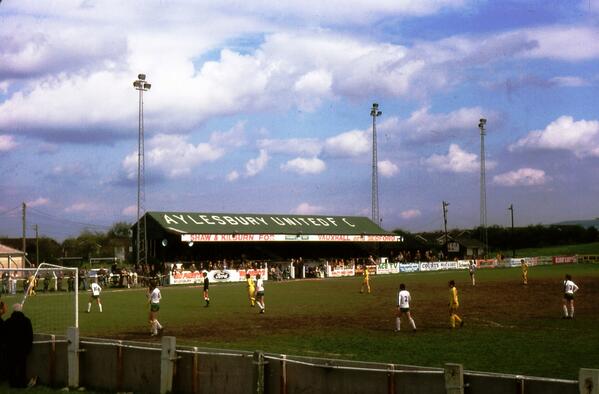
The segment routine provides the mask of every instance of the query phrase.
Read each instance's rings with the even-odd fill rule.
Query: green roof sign
[[[403,239],[382,229],[366,217],[346,216],[279,215],[256,214],[199,213],[193,212],[148,212],[147,215],[167,231],[182,235],[182,241],[202,242],[217,241],[299,241],[326,241],[330,242],[345,241],[360,241],[397,242]]]

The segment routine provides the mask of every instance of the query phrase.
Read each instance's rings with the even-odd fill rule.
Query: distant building
[[[19,269],[24,267],[25,257],[24,252],[10,247],[2,244],[0,244],[0,268],[12,268]]]

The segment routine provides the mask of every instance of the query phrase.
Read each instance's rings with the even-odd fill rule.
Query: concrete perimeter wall
[[[580,388],[577,381],[464,371],[460,364],[448,364],[443,368],[434,368],[290,356],[257,352],[247,352],[184,347],[177,347],[175,337],[162,337],[162,344],[154,344],[83,338],[79,339],[77,330],[70,329],[68,337],[36,336],[33,349],[28,361],[28,376],[38,376],[38,384],[59,388],[76,387],[112,392],[159,393],[273,393],[277,394],[314,393],[348,393],[457,394],[461,393],[478,394],[510,393],[529,394],[554,394],[599,393],[599,370],[581,370],[581,379],[585,388]]]

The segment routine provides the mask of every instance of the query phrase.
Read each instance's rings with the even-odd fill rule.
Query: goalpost
[[[42,262],[37,268],[0,268],[0,276],[3,283],[2,301],[11,309],[12,304],[19,303],[23,306],[23,312],[30,318],[35,333],[54,334],[65,335],[68,327],[78,327],[79,322],[78,287],[78,268],[65,267]]]

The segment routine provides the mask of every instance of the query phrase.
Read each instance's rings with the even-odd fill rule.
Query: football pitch
[[[599,265],[579,264],[575,265],[530,267],[528,286],[521,285],[519,268],[478,270],[475,288],[471,284],[467,271],[452,271],[371,276],[372,294],[360,294],[361,277],[265,282],[266,314],[258,314],[259,309],[250,307],[245,283],[210,284],[210,307],[204,307],[201,286],[163,286],[159,320],[165,327],[163,335],[177,336],[177,344],[206,347],[263,351],[287,354],[439,367],[448,362],[464,364],[464,369],[569,379],[578,379],[578,368],[599,368]],[[85,313],[89,294],[80,294],[80,336],[157,342],[149,334],[146,288],[131,289],[105,289],[102,294],[103,314],[93,304],[91,313]],[[405,283],[412,296],[411,311],[419,331],[412,332],[406,320],[402,322],[402,332],[394,332],[397,291],[400,283]],[[581,289],[576,294],[575,320],[562,320],[562,279],[568,272]],[[448,282],[455,279],[460,299],[459,315],[465,320],[464,328],[450,330],[448,313]],[[50,309],[47,303],[63,303],[64,294],[40,294],[27,301],[25,311],[35,319],[36,308]]]

